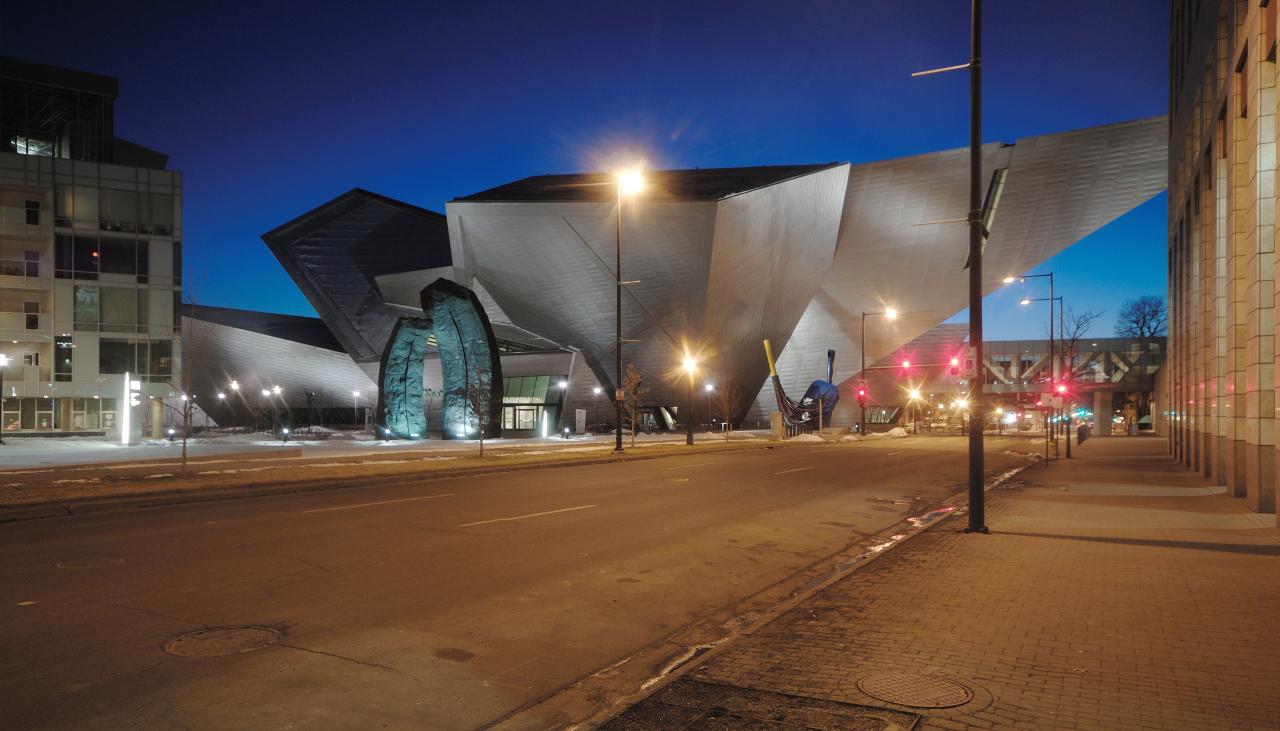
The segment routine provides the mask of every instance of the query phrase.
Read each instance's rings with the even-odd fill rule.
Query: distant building
[[[113,433],[125,394],[124,373],[139,383],[142,396],[168,397],[181,367],[181,353],[175,342],[174,313],[182,291],[182,173],[166,170],[168,156],[116,137],[112,112],[119,86],[116,78],[0,57],[0,353],[8,358],[0,401],[0,427],[4,434]]]
[[[1172,417],[1170,445],[1178,460],[1227,488],[1228,494],[1246,498],[1249,508],[1269,514],[1276,511],[1276,298],[1277,111],[1276,80],[1277,2],[1175,0],[1172,4],[1168,231],[1169,389]]]

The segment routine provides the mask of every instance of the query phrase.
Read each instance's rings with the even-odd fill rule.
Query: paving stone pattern
[[[1012,486],[988,492],[989,536],[957,534],[964,518],[951,518],[883,555],[691,671],[694,680],[916,712],[924,716],[919,729],[1275,729],[1280,727],[1280,538],[1273,515],[1258,515],[1166,457],[1162,438],[1096,438],[1075,449],[1076,458],[1031,467]],[[935,673],[971,687],[974,700],[952,709],[909,709],[884,703],[859,692],[858,679],[879,672]]]

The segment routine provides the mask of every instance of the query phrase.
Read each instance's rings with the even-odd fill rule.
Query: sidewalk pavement
[[[1093,438],[1074,450],[1075,459],[1036,464],[987,494],[989,535],[961,534],[966,518],[951,517],[884,553],[781,615],[689,663],[683,675],[603,725],[602,729],[907,729],[902,712],[920,714],[915,729],[1280,729],[1280,534],[1273,515],[1259,515],[1167,457],[1163,438]],[[953,708],[923,708],[887,703],[866,693],[909,682],[930,684],[920,698],[962,692],[943,680],[896,677],[872,678],[883,673],[939,676],[969,688],[973,699]]]

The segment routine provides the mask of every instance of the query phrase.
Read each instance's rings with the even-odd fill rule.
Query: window
[[[113,190],[104,188],[99,190],[99,219],[102,230],[125,231],[133,232],[138,221],[138,213],[137,194],[132,191]]]
[[[39,277],[39,269],[40,253],[37,251],[24,251],[25,276],[30,277]]]
[[[74,314],[75,330],[97,331],[99,318],[99,287],[90,285],[75,285],[74,290]]]
[[[30,330],[38,330],[40,326],[39,324],[40,302],[25,301],[23,304],[25,316],[25,329]]]
[[[59,382],[70,382],[72,378],[73,343],[68,336],[60,336],[55,340],[54,357],[54,381]],[[85,411],[84,407],[80,406],[79,411]]]
[[[1236,68],[1237,82],[1237,93],[1240,111],[1239,116],[1243,118],[1247,118],[1248,95],[1249,91],[1248,86],[1247,71],[1248,50],[1246,45],[1243,50],[1239,61]]]
[[[154,376],[160,376],[167,377],[172,375],[172,342],[167,340],[152,341],[150,348],[150,373]]]
[[[136,290],[114,287],[100,287],[100,320],[103,332],[135,332],[137,321],[137,310],[138,304]]]
[[[104,339],[99,342],[99,373],[104,374],[110,374],[137,373],[136,363],[137,345],[136,341],[130,340],[110,340]]]
[[[182,312],[182,292],[176,289],[173,293],[173,307],[171,317],[172,328],[174,332],[180,332],[182,328],[181,314]]]
[[[76,279],[83,279],[96,280],[100,267],[100,262],[98,246],[98,238],[94,236],[82,236],[78,235],[74,237],[73,264]]]
[[[176,283],[180,283],[182,275],[182,241],[174,241],[172,246],[173,268],[173,276]]]
[[[130,239],[117,239],[104,236],[99,242],[100,262],[100,271],[105,273],[132,274],[137,274],[137,247],[136,242]]]
[[[136,261],[136,270],[138,283],[143,284],[148,283],[149,265],[149,242],[140,240],[137,244]]]
[[[23,352],[23,362],[24,366],[40,366],[39,352]]]
[[[25,200],[26,218],[26,225],[40,225],[40,201]]]

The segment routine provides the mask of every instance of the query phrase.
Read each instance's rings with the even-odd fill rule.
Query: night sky
[[[910,72],[965,63],[969,54],[969,3],[955,0],[931,3],[795,0],[791,2],[611,2],[297,3],[29,3],[0,26],[0,54],[119,77],[116,135],[171,155],[169,168],[184,171],[184,253],[204,304],[314,316],[314,312],[258,236],[355,186],[444,213],[445,201],[535,174],[609,170],[617,161],[642,158],[649,169],[870,161],[968,145],[968,74],[963,71],[912,79]],[[1169,10],[1168,0],[1086,0],[1070,3],[987,0],[984,30],[984,141],[1002,141],[1167,113]],[[1107,311],[1090,334],[1108,337],[1123,299],[1165,292],[1165,200],[1162,194],[1046,264],[1070,306]],[[986,299],[988,340],[1042,338],[1047,307],[1019,307],[1021,296],[1047,296],[1041,285],[1013,285]]]

